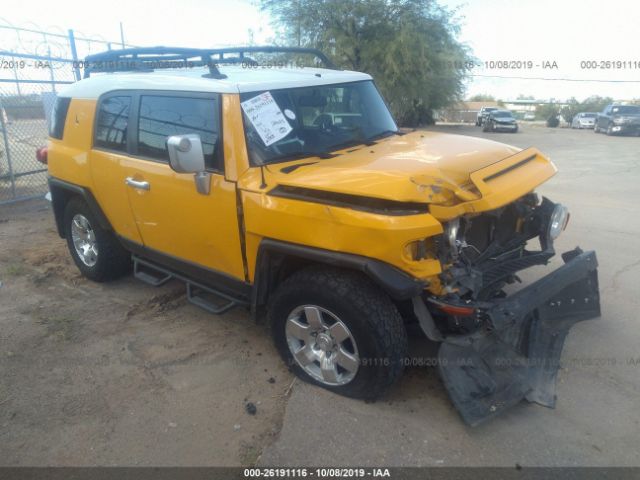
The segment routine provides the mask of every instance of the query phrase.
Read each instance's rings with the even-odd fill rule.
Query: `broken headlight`
[[[547,231],[547,236],[548,240],[553,241],[557,239],[566,227],[570,218],[570,214],[567,207],[560,204],[556,204],[550,216]]]
[[[444,235],[449,252],[452,258],[456,258],[459,252],[458,249],[458,236],[460,228],[460,220],[461,219],[457,218],[450,221],[446,226],[444,231]]]

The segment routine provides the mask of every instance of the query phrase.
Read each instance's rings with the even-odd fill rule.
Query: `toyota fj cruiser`
[[[360,398],[377,398],[401,375],[407,356],[407,325],[414,324],[439,346],[437,366],[451,399],[467,423],[474,425],[525,399],[552,407],[555,402],[555,377],[565,336],[573,323],[599,315],[596,254],[576,249],[563,254],[564,266],[508,296],[504,287],[518,280],[517,271],[547,263],[555,253],[553,243],[569,222],[568,209],[534,193],[534,189],[557,173],[554,164],[534,147],[523,150],[488,140],[422,131],[400,132],[369,74],[337,70],[320,51],[266,47],[202,50],[157,47],[106,52],[86,58],[85,78],[59,94],[52,117],[47,155],[53,211],[59,234],[66,239],[73,260],[84,275],[98,282],[116,279],[132,269],[136,277],[157,286],[173,278],[186,282],[188,300],[217,314],[236,306],[247,306],[256,318],[267,318],[278,350],[297,376],[340,394]],[[324,67],[262,68],[256,57],[263,54],[314,54]]]

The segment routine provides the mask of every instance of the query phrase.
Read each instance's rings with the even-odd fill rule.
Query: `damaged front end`
[[[441,240],[440,253],[442,262],[448,262],[442,278],[445,295],[414,298],[414,310],[423,329],[430,339],[441,342],[438,354],[438,368],[452,401],[466,423],[474,426],[498,414],[524,399],[549,407],[555,407],[555,382],[564,340],[569,330],[576,322],[600,316],[600,311],[596,256],[594,252],[584,252],[578,248],[563,254],[564,265],[530,285],[510,295],[505,295],[504,288],[507,284],[518,281],[517,272],[533,265],[546,264],[554,254],[553,243],[568,221],[567,209],[544,198],[541,203],[533,193],[501,209],[450,222]],[[538,237],[541,249],[532,251],[525,248]]]

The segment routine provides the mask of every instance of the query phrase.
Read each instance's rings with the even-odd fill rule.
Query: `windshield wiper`
[[[329,159],[335,157],[336,155],[329,152],[323,151],[317,151],[310,150],[304,151],[294,152],[277,157],[272,160],[265,162],[265,165],[303,158],[308,157],[317,157],[321,159]]]
[[[392,135],[396,135],[400,136],[404,135],[404,133],[399,131],[400,130],[384,130],[367,138],[365,139],[369,142],[373,141],[374,140],[385,138]]]

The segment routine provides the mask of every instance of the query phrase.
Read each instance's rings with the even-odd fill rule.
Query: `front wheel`
[[[606,135],[610,136],[613,135],[613,128],[612,124],[609,124],[607,127],[606,131]]]
[[[295,273],[279,287],[269,307],[269,321],[276,347],[293,372],[301,379],[348,397],[370,399],[378,397],[401,376],[407,348],[407,334],[401,317],[396,307],[386,295],[367,278],[355,272],[320,268],[310,268]]]
[[[64,216],[64,229],[69,251],[76,265],[84,276],[98,282],[113,280],[127,273],[131,267],[130,254],[122,247],[113,233],[102,228],[97,219],[84,201],[79,198],[72,198],[66,206]]]

